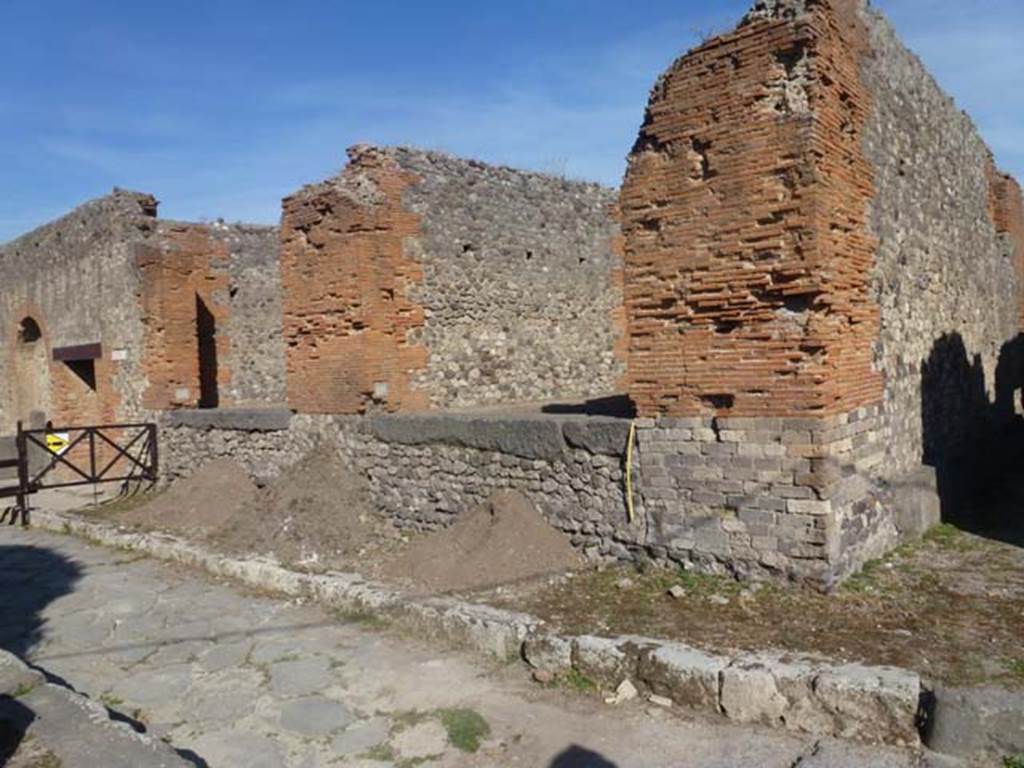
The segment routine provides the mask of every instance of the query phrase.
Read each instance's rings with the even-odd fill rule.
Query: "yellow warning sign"
[[[53,454],[60,455],[66,451],[70,440],[68,433],[47,433],[45,438],[48,450]]]

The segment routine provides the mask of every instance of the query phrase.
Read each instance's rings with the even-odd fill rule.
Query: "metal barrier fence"
[[[0,460],[0,469],[16,469],[17,485],[0,486],[0,498],[15,498],[15,503],[3,511],[0,522],[10,516],[9,523],[28,522],[28,496],[43,489],[62,488],[120,482],[127,488],[130,483],[155,483],[158,475],[159,460],[156,424],[150,423],[119,424],[77,427],[48,427],[41,429],[24,430],[19,421],[15,440],[16,458]],[[31,467],[30,450],[41,450],[47,458],[42,468]],[[63,475],[58,477],[57,469],[63,470]]]

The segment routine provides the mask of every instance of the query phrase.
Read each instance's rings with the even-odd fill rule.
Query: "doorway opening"
[[[196,314],[199,382],[199,393],[198,408],[216,408],[219,404],[218,377],[218,364],[216,342],[216,319],[200,295],[196,294]]]
[[[27,316],[20,321],[17,330],[14,379],[15,418],[27,422],[31,427],[45,422],[50,396],[50,370],[47,350],[40,324],[33,317]]]

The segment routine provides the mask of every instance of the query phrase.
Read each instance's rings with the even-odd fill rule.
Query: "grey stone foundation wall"
[[[633,457],[634,520],[630,523],[624,474],[630,421],[622,418],[542,415],[509,417],[454,413],[353,417],[295,415],[286,427],[277,411],[257,421],[233,411],[167,414],[160,436],[165,482],[188,475],[213,458],[234,458],[261,482],[269,481],[312,452],[339,455],[368,480],[375,503],[403,527],[427,530],[445,526],[498,489],[517,489],[529,497],[545,517],[589,556],[634,559],[641,555],[709,572],[730,573],[743,578],[789,578],[828,587],[893,546],[899,536],[891,488],[865,479],[884,454],[879,428],[880,410],[869,408],[831,419],[684,419],[638,420]]]
[[[870,36],[871,52],[862,58],[861,75],[874,100],[866,128],[863,147],[875,170],[875,193],[870,221],[878,242],[873,288],[883,316],[876,363],[885,374],[884,419],[885,461],[877,470],[889,478],[915,470],[923,460],[934,466],[948,462],[958,450],[972,451],[998,424],[995,417],[996,373],[1004,346],[1018,335],[1018,277],[1005,238],[998,236],[990,208],[990,153],[973,123],[940,88],[916,56],[902,45],[889,21],[865,4],[861,11]]]
[[[406,241],[406,254],[423,267],[423,281],[409,296],[425,310],[425,326],[413,332],[409,342],[423,345],[429,352],[426,369],[413,373],[412,387],[428,392],[433,407],[446,408],[604,395],[617,392],[625,361],[616,351],[624,331],[621,254],[615,244],[620,231],[612,214],[617,192],[595,184],[579,182],[405,148],[382,150],[420,180],[405,192],[404,206],[421,217],[421,234]]]
[[[648,530],[647,545],[656,556],[698,565],[701,569],[755,577],[779,575],[829,587],[895,544],[899,535],[886,488],[868,479],[884,454],[878,408],[866,408],[831,418],[702,418],[639,420],[639,477]]]
[[[418,416],[294,416],[288,428],[257,431],[238,421],[238,415],[225,410],[223,422],[204,415],[202,427],[185,412],[165,415],[160,434],[163,482],[189,475],[213,458],[230,458],[238,462],[260,482],[268,482],[315,451],[327,458],[334,451],[368,480],[374,502],[401,526],[425,531],[449,525],[456,517],[482,503],[496,489],[514,489],[525,493],[552,524],[568,534],[576,546],[590,555],[630,559],[632,550],[643,546],[644,526],[628,524],[624,492],[623,459],[630,422],[618,419],[566,417],[509,418],[446,414]]]

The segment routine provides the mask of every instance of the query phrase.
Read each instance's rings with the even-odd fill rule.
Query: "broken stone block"
[[[718,711],[718,680],[728,661],[721,657],[715,657],[681,644],[672,643],[647,650],[641,654],[639,666],[639,678],[657,695],[667,697],[682,706],[707,711]]]
[[[639,696],[639,692],[633,683],[629,679],[625,679],[618,687],[614,695],[605,699],[606,704],[618,705],[635,699]]]
[[[851,664],[824,669],[818,678],[815,688],[816,697],[831,715],[834,723],[833,736],[874,742],[915,746],[920,743],[917,723],[921,694],[920,678],[916,673],[898,668],[872,667]]]
[[[790,729],[815,733],[829,733],[831,720],[820,712],[813,699],[813,688],[817,670],[810,662],[790,660],[776,654],[766,653],[755,653],[742,656],[734,661],[722,674],[721,701],[722,711],[729,719],[746,723],[757,723],[774,726],[784,725]]]
[[[585,676],[608,687],[612,686],[632,673],[630,660],[624,650],[620,648],[617,640],[584,635],[574,639],[572,649],[573,667]]]
[[[572,667],[572,654],[573,644],[570,639],[552,634],[533,634],[526,638],[523,647],[523,655],[528,664],[535,669],[557,674],[569,671]]]

